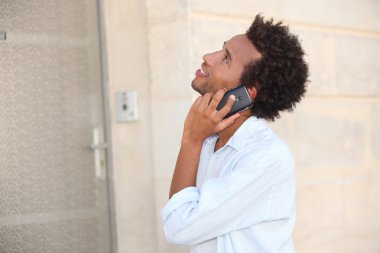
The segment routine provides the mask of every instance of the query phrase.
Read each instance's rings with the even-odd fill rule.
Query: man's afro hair
[[[279,22],[274,24],[272,19],[268,21],[264,21],[264,19],[261,15],[257,15],[254,21],[246,33],[247,37],[261,54],[261,58],[245,66],[244,70],[240,79],[240,82],[248,87],[256,87],[257,91],[257,95],[253,103],[252,113],[257,117],[272,121],[280,117],[279,112],[284,110],[293,111],[296,103],[300,102],[306,91],[306,85],[308,81],[308,66],[304,59],[305,54],[301,46],[297,36],[290,33],[288,27]]]

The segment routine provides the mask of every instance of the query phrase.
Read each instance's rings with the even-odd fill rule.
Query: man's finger
[[[216,110],[216,109],[218,105],[222,99],[224,95],[227,91],[227,90],[228,89],[224,88],[217,91],[217,92],[212,99],[211,103],[210,101],[209,109],[212,110]]]
[[[205,110],[208,106],[212,97],[212,94],[211,93],[208,93],[204,94],[201,98],[201,100],[199,106],[200,109]]]
[[[221,122],[218,127],[218,132],[226,128],[232,124],[240,115],[240,113],[235,113],[237,114],[232,115],[229,117],[221,121]]]
[[[218,111],[219,116],[222,118],[223,118],[230,112],[232,107],[235,102],[236,97],[234,96],[236,95],[230,95],[225,105],[222,109]]]
[[[201,102],[202,96],[199,96],[193,103],[191,107],[191,109],[193,109],[199,106],[200,102]]]

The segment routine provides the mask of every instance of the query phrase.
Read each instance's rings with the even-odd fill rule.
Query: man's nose
[[[205,54],[203,57],[203,61],[207,64],[205,65],[212,66],[214,61],[215,55],[216,52],[212,53]]]

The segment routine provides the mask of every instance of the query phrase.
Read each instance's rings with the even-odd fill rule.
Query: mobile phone
[[[219,110],[223,108],[227,102],[230,95],[235,95],[235,101],[230,111],[224,118],[226,118],[232,115],[250,108],[253,106],[252,101],[246,88],[244,85],[239,85],[239,86],[226,92],[216,109]]]

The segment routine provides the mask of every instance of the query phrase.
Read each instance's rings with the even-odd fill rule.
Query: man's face
[[[228,41],[225,42],[222,50],[204,55],[203,58],[204,62],[202,63],[201,68],[196,71],[196,76],[192,82],[192,88],[202,95],[208,92],[215,93],[222,88],[226,88],[229,90],[238,86],[239,85],[239,81],[245,65],[260,58],[261,54],[256,49],[246,36],[245,34],[241,34],[235,36]]]

